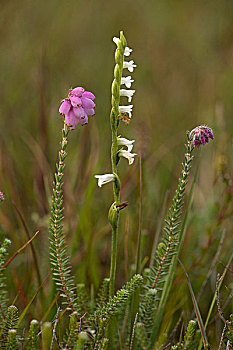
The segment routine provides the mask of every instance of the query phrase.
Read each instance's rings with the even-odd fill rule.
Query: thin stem
[[[118,159],[117,130],[119,122],[118,118],[119,114],[120,90],[122,72],[123,70],[124,52],[126,44],[126,41],[124,37],[122,31],[120,34],[120,42],[117,47],[115,55],[116,61],[116,65],[114,71],[114,78],[112,86],[112,109],[110,115],[110,121],[112,133],[111,159],[112,168],[112,172],[116,177],[116,178],[113,184],[113,191],[114,199],[116,207],[120,202],[120,181],[118,180],[117,169]],[[115,218],[114,223],[112,223],[112,252],[111,257],[110,278],[109,293],[109,297],[113,297],[114,293],[116,266],[117,245],[118,235],[119,211],[117,208],[117,214]]]

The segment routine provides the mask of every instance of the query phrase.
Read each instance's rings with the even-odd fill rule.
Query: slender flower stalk
[[[112,173],[117,174],[117,162],[118,164],[117,154],[118,150],[117,135],[119,109],[120,97],[120,89],[124,58],[124,54],[126,46],[126,41],[124,36],[122,32],[120,34],[120,39],[116,41],[117,43],[117,48],[115,54],[116,64],[114,72],[114,79],[112,85],[112,109],[110,115],[110,119],[112,134],[111,158],[112,168]],[[112,225],[112,249],[111,260],[110,275],[109,296],[113,298],[114,292],[116,265],[117,243],[118,228],[119,212],[116,206],[120,203],[120,182],[114,182],[113,189],[114,199],[115,205],[114,209],[111,207],[116,213],[115,219]]]
[[[182,237],[181,236],[182,228],[180,225],[179,219],[182,214],[184,193],[187,184],[193,158],[192,153],[194,149],[206,144],[209,140],[214,138],[212,130],[204,126],[199,126],[187,133],[187,142],[185,146],[186,150],[185,159],[182,165],[182,172],[175,195],[172,201],[172,205],[170,209],[166,221],[165,219],[164,236],[162,242],[158,245],[155,257],[155,266],[151,269],[150,288],[162,293],[158,300],[160,300],[156,313],[154,326],[151,333],[150,343],[148,350],[154,349],[154,346],[159,329],[165,306],[169,293],[174,274],[174,268],[177,262]],[[203,139],[203,134],[205,137],[205,143]]]
[[[57,165],[57,171],[55,175],[51,213],[50,230],[50,258],[52,267],[54,268],[53,273],[53,277],[58,288],[65,299],[65,303],[69,305],[73,312],[75,311],[75,298],[73,280],[70,274],[70,267],[63,263],[67,261],[65,244],[64,242],[65,238],[63,230],[63,197],[62,193],[63,183],[63,173],[65,165],[66,151],[68,141],[68,137],[69,129],[65,122],[62,133],[61,149],[59,153],[59,159]]]
[[[130,164],[132,164],[134,159],[135,154],[131,154],[132,146],[133,141],[118,137],[117,131],[121,114],[127,113],[129,118],[131,118],[133,105],[125,106],[119,106],[122,93],[120,89],[123,83],[128,88],[130,88],[133,81],[130,76],[126,77],[122,77],[123,69],[125,68],[131,71],[133,70],[135,66],[133,61],[127,62],[124,63],[124,56],[129,56],[132,50],[126,46],[126,40],[122,32],[120,32],[120,38],[113,38],[113,41],[116,43],[117,47],[115,54],[116,65],[114,71],[114,79],[112,85],[112,109],[110,115],[110,119],[112,134],[111,159],[112,167],[112,173],[116,176],[113,187],[114,199],[114,205],[111,206],[109,216],[112,229],[112,251],[111,258],[110,277],[109,296],[113,298],[114,291],[116,268],[117,239],[118,231],[119,210],[118,206],[120,202],[120,181],[117,174],[117,167],[119,159],[119,156],[124,156],[128,158]],[[127,95],[126,90],[122,90],[125,97],[126,95],[131,102],[134,91],[132,90]],[[118,146],[120,145],[128,147],[128,151],[122,150],[118,151]]]
[[[51,215],[49,233],[50,231],[50,260],[53,270],[53,278],[60,295],[64,298],[66,306],[74,312],[77,311],[77,307],[74,280],[71,274],[71,269],[69,259],[66,252],[65,235],[63,231],[63,210],[63,195],[62,191],[63,187],[63,173],[65,166],[65,159],[67,155],[66,150],[68,142],[68,138],[69,130],[75,129],[78,124],[83,125],[88,123],[88,115],[94,115],[94,109],[95,105],[93,101],[96,97],[90,92],[81,87],[77,87],[69,91],[68,98],[63,101],[58,111],[64,116],[64,125],[62,131],[61,150],[60,148],[58,162],[56,165],[56,169],[55,178],[53,186],[53,193],[51,209]]]

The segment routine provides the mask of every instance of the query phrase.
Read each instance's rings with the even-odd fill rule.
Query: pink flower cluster
[[[200,147],[200,145],[204,145],[209,142],[209,138],[213,140],[214,138],[212,129],[208,127],[204,126],[199,126],[195,128],[190,132],[189,136],[194,146],[195,147],[199,149]]]
[[[5,200],[4,194],[0,191],[0,202]]]
[[[61,105],[59,109],[59,113],[65,116],[65,122],[70,129],[75,129],[77,124],[84,125],[88,123],[88,116],[93,116],[95,113],[94,109],[96,105],[94,104],[95,95],[81,87],[77,87],[70,90],[68,96],[68,98],[63,100]]]

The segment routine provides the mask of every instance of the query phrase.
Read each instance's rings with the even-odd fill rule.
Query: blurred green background
[[[24,219],[31,236],[37,230],[41,231],[34,242],[43,280],[49,270],[48,247],[48,222],[50,194],[61,134],[62,120],[58,112],[60,102],[67,94],[70,87],[82,86],[96,94],[96,116],[89,119],[89,124],[70,133],[64,191],[65,203],[65,229],[72,258],[73,271],[77,282],[86,282],[89,288],[93,284],[96,291],[102,278],[109,274],[111,243],[111,233],[107,218],[108,209],[112,202],[112,186],[108,185],[98,189],[94,175],[111,172],[110,161],[110,149],[111,137],[109,119],[115,45],[112,40],[122,29],[133,52],[130,57],[138,66],[131,75],[135,81],[132,88],[136,90],[133,100],[134,107],[132,120],[129,126],[121,125],[119,133],[125,137],[135,139],[135,150],[142,158],[143,184],[143,255],[148,266],[155,233],[160,231],[162,208],[169,206],[180,173],[186,132],[199,124],[206,124],[214,129],[215,141],[196,154],[201,156],[200,170],[187,231],[181,257],[189,273],[196,295],[200,289],[216,252],[223,229],[227,229],[222,251],[201,299],[200,306],[204,316],[214,293],[216,273],[222,272],[231,250],[232,184],[233,78],[233,2],[229,0],[166,0],[154,1],[52,0],[48,1],[10,0],[1,2],[0,25],[0,189],[5,193],[6,201],[1,205],[0,218],[1,233],[12,239],[11,255],[28,240],[16,207]],[[118,287],[122,285],[134,269],[139,210],[139,160],[129,167],[125,159],[120,161],[119,170],[122,183],[122,200],[129,200],[129,206],[121,212],[117,277]],[[32,254],[29,247],[14,260],[8,271],[9,296],[12,301],[18,293],[18,306],[22,309],[35,291],[37,284]],[[174,319],[182,309],[189,315],[193,310],[183,273],[179,271],[175,282],[178,291],[171,302]],[[221,328],[219,324],[211,336],[218,338]],[[171,320],[170,315],[164,325],[169,330]],[[35,303],[33,312],[43,312]],[[226,283],[229,289],[233,282]]]

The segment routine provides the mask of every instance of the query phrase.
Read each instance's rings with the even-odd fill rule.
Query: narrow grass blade
[[[53,271],[54,270],[51,270],[46,277],[42,283],[36,291],[27,305],[20,316],[17,324],[17,328],[18,328],[26,314],[28,310],[35,298],[38,294],[42,287],[50,276]]]
[[[10,259],[6,262],[2,268],[3,269],[5,269],[14,259],[21,251],[29,245],[34,238],[38,235],[39,231],[37,231],[30,240],[26,242],[23,246],[16,251]]]
[[[205,322],[204,329],[206,330],[210,317],[216,301],[216,294],[215,292],[209,309],[207,317]],[[223,272],[222,277],[218,285],[218,290],[220,290],[223,280],[228,270],[233,258],[233,254],[232,254],[229,259],[227,264]],[[199,344],[198,350],[202,349],[201,348],[201,341]]]
[[[201,334],[203,344],[205,348],[208,348],[208,342],[207,337],[205,331],[204,325],[202,319],[197,302],[194,294],[190,280],[188,275],[183,265],[179,259],[178,259],[181,266],[186,276],[192,300],[194,308],[198,323]]]

